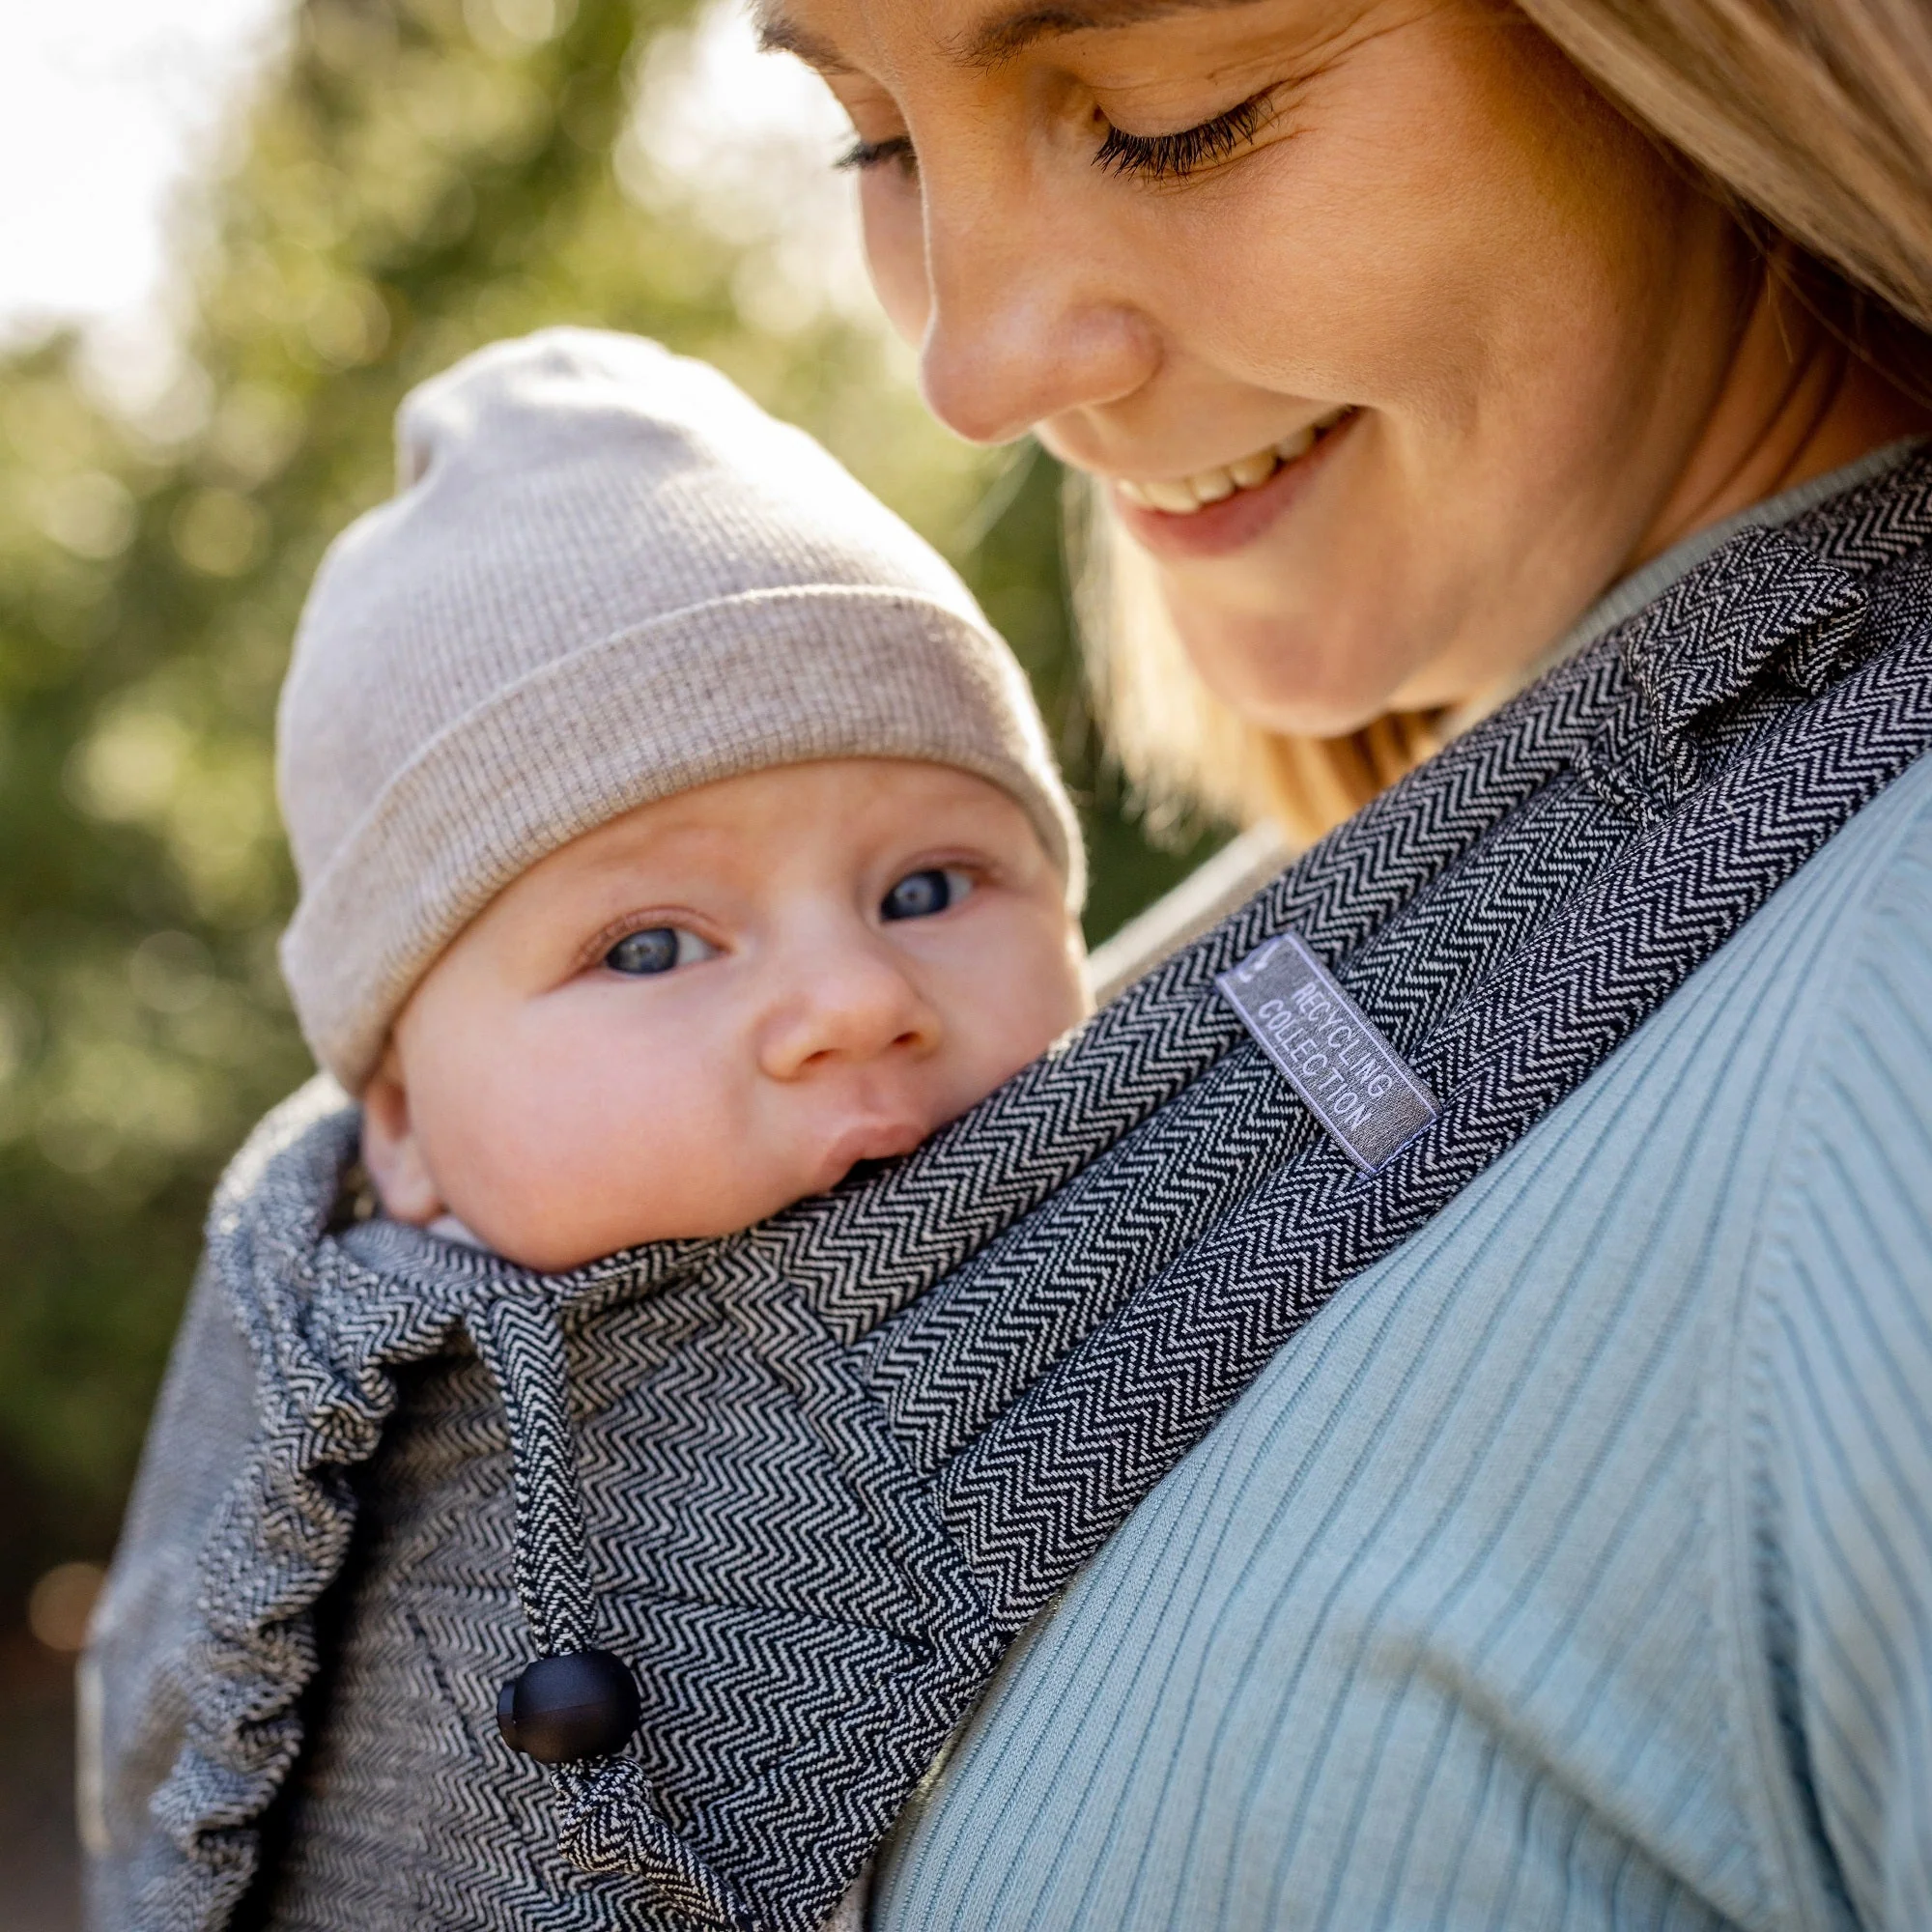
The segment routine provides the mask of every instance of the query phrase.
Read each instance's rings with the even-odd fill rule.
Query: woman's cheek
[[[925,270],[923,212],[918,183],[890,163],[867,172],[860,182],[860,202],[865,248],[873,287],[890,322],[903,340],[916,345],[923,336],[931,305]]]

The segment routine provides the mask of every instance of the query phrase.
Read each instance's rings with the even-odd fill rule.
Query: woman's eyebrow
[[[790,53],[822,74],[850,74],[854,70],[832,45],[768,5],[758,5],[753,14],[760,51]]]
[[[1026,0],[1026,4],[999,13],[956,39],[954,50],[962,64],[981,68],[997,67],[1037,42],[1064,35],[1134,25],[1178,14],[1255,4],[1257,0]],[[772,5],[758,8],[758,37],[763,50],[789,52],[823,73],[849,73],[854,71],[834,46],[786,17]]]
[[[1213,11],[1252,4],[1256,0],[1034,0],[995,15],[962,37],[957,49],[964,64],[985,68],[998,66],[1037,42],[1068,34],[1121,28],[1184,13]]]

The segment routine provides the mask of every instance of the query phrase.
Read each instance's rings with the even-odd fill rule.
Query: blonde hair
[[[1928,365],[1924,331],[1932,330],[1932,9],[1927,0],[1515,0],[1515,5],[1634,122],[1683,156],[1773,251],[1800,258],[1799,283],[1861,354],[1889,372],[1923,375]],[[1146,555],[1122,536],[1097,494],[1078,485],[1069,513],[1090,673],[1111,749],[1157,820],[1202,810],[1241,822],[1273,817],[1296,843],[1321,836],[1437,748],[1444,734],[1440,715],[1390,714],[1341,739],[1284,738],[1261,731],[1208,691],[1185,659]]]

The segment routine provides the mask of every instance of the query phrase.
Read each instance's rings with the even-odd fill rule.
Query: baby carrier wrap
[[[1932,742],[1932,462],[1920,457],[1780,529],[1746,531],[1648,609],[1474,729],[915,1155],[724,1240],[662,1245],[548,1279],[385,1222],[338,1225],[356,1116],[320,1082],[270,1118],[230,1170],[89,1663],[102,1744],[92,1909],[100,1928],[753,1927],[810,1932],[829,1916],[1012,1640],[1327,1296],[1412,1234],[1579,1081],[1841,825]],[[1434,1094],[1437,1118],[1374,1172],[1362,1173],[1243,1032],[1213,979],[1286,932],[1307,943]],[[597,1648],[617,1654],[638,1679],[643,1720],[624,1751],[543,1770],[498,1739],[497,1694],[533,1657]]]

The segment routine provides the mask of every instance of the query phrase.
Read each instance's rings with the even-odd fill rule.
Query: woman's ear
[[[383,1061],[362,1094],[362,1160],[385,1211],[393,1220],[424,1227],[447,1210],[412,1125],[409,1098],[399,1057],[393,1039],[385,1050]]]

